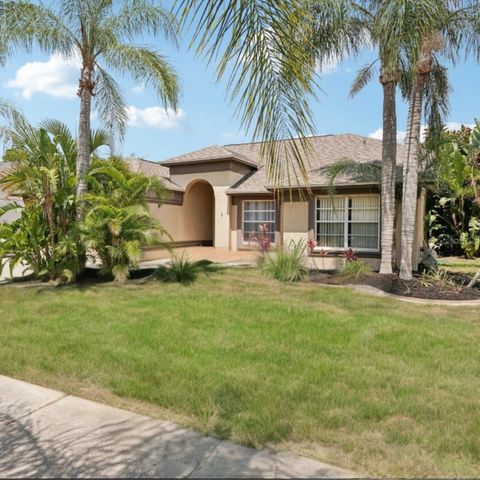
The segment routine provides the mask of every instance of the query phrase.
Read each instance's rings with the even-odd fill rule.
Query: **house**
[[[234,144],[208,147],[156,163],[136,158],[127,159],[132,170],[161,178],[170,192],[170,198],[159,208],[154,198],[149,198],[149,207],[152,214],[170,234],[177,246],[205,245],[234,250],[257,248],[251,239],[260,225],[267,224],[272,243],[278,246],[294,241],[316,239],[318,247],[308,259],[314,265],[312,258],[323,251],[329,254],[321,260],[322,269],[338,269],[343,263],[342,253],[350,247],[374,269],[378,269],[380,261],[380,216],[379,171],[382,149],[382,141],[351,134],[310,136],[307,163],[309,174],[309,188],[301,188],[293,181],[291,190],[285,181],[275,193],[261,159],[261,143]],[[365,164],[378,165],[377,171],[338,176],[335,181],[334,197],[329,189],[328,166],[346,159]],[[414,265],[417,265],[423,238],[423,222],[425,207],[425,195],[422,191],[418,199],[414,251]],[[397,183],[401,181],[403,145],[398,145]],[[147,248],[144,255],[147,260],[155,259],[159,252],[157,248]],[[400,246],[399,227],[395,230],[395,256],[399,260]],[[396,225],[400,225],[400,207],[396,215]]]

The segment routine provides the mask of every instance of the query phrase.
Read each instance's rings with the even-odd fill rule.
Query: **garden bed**
[[[342,285],[354,283],[371,286],[391,294],[408,297],[441,300],[475,300],[480,299],[480,288],[477,286],[473,288],[468,288],[467,285],[471,279],[469,275],[460,273],[444,272],[440,278],[426,278],[421,275],[415,275],[413,279],[409,281],[401,280],[396,274],[388,275],[381,275],[377,273],[373,273],[358,279],[354,279],[337,274],[327,274],[319,272],[312,272],[309,279],[314,282],[333,285]]]

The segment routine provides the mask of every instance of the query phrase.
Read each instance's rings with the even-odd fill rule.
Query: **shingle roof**
[[[358,163],[371,163],[380,165],[382,154],[382,140],[351,134],[342,134],[340,135],[327,135],[308,138],[312,153],[304,160],[307,167],[310,186],[329,186],[329,180],[327,174],[328,167],[342,160],[351,160]],[[241,180],[229,189],[228,193],[260,193],[268,192],[272,182],[268,178],[267,173],[261,165],[262,161],[260,153],[262,143],[252,143],[249,144],[226,145],[225,148],[243,155],[247,155],[259,164],[259,169]],[[335,180],[335,185],[366,184],[379,184],[378,176],[370,174],[358,175],[338,175]],[[401,167],[404,145],[398,145],[398,153],[397,178],[401,178]],[[288,187],[289,183],[286,178],[280,186]],[[280,155],[280,159],[285,160],[285,156]],[[295,184],[297,180],[293,179],[291,183]]]
[[[242,163],[253,166],[257,166],[257,162],[249,157],[248,155],[244,155],[237,150],[232,151],[228,146],[223,147],[216,145],[208,147],[185,154],[179,156],[173,157],[161,162],[163,164],[171,165],[191,163],[200,163],[213,160],[226,159],[234,159]]]
[[[262,143],[231,144],[222,146],[215,145],[169,159],[159,163],[151,162],[136,158],[127,159],[134,167],[146,174],[159,176],[169,182],[173,186],[168,188],[179,190],[184,190],[169,180],[169,167],[176,164],[193,163],[227,159],[233,159],[256,168],[226,192],[231,193],[268,193],[272,186],[264,167],[261,152]],[[310,154],[306,155],[305,162],[309,175],[309,186],[328,186],[329,182],[327,175],[327,168],[342,160],[351,160],[358,163],[376,163],[380,165],[382,154],[382,141],[375,139],[353,134],[340,134],[309,137]],[[370,184],[379,184],[378,175],[351,175],[337,175],[335,185]],[[404,146],[398,145],[397,179],[401,179],[401,168]],[[290,186],[286,178],[279,186],[284,187]],[[286,161],[286,154],[280,154],[280,160]],[[280,142],[291,142],[300,140],[283,140]],[[292,182],[292,186],[297,184],[295,178]]]
[[[125,159],[126,163],[128,164],[130,169],[135,172],[139,172],[149,176],[155,176],[161,179],[164,183],[167,188],[171,190],[180,191],[184,191],[184,188],[178,185],[171,181],[169,177],[170,173],[169,168],[166,167],[157,162],[148,161],[137,157],[130,157]]]

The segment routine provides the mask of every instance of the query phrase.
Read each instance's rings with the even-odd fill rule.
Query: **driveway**
[[[352,473],[293,454],[269,449],[255,450],[203,435],[193,430],[183,428],[173,423],[159,420],[118,409],[6,377],[0,375],[0,477],[215,477],[336,477],[350,477]]]

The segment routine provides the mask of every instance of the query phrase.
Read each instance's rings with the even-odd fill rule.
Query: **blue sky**
[[[168,58],[179,74],[182,87],[180,109],[177,113],[164,111],[154,93],[128,78],[116,77],[122,87],[129,109],[130,126],[121,151],[124,155],[135,155],[156,161],[214,144],[238,143],[250,140],[249,134],[240,130],[238,121],[234,116],[235,106],[227,102],[224,87],[215,83],[214,65],[209,66],[182,46],[176,49],[160,40],[150,40],[151,44]],[[20,52],[0,70],[0,96],[10,99],[35,123],[46,117],[59,119],[76,129],[79,105],[79,100],[75,94],[78,75],[78,68],[74,60],[65,60],[56,55],[51,56],[36,52],[29,54]],[[375,80],[354,99],[348,98],[348,91],[358,68],[374,58],[373,53],[366,52],[361,57],[329,67],[319,81],[318,101],[312,102],[312,109],[315,114],[317,133],[321,134],[350,132],[365,135],[379,135],[382,122],[382,102],[380,85]],[[472,60],[448,69],[454,91],[451,97],[451,111],[447,121],[453,124],[472,124],[475,118],[480,116],[480,92],[478,85],[480,66]],[[407,112],[405,104],[400,99],[398,109],[399,131],[404,130]]]

